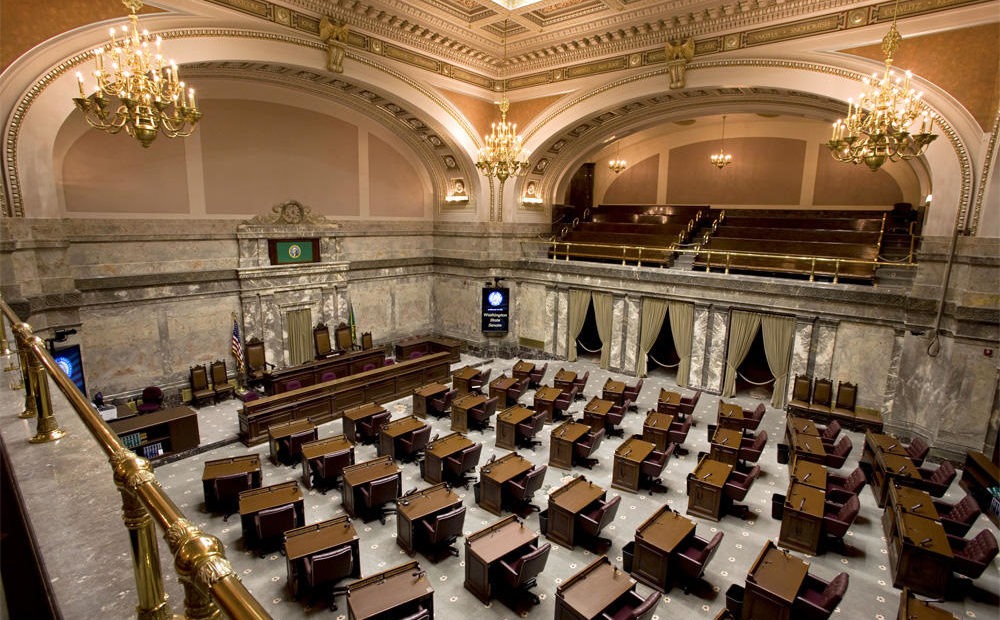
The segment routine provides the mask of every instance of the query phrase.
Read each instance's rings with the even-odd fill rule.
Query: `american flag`
[[[243,356],[243,350],[238,323],[234,318],[232,332],[231,347],[232,353],[236,360],[237,367],[237,371],[241,373],[245,372],[245,368]]]

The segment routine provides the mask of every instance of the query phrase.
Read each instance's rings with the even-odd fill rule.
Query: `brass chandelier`
[[[202,115],[196,106],[194,88],[188,88],[179,78],[176,64],[172,61],[166,61],[160,52],[161,38],[151,36],[148,30],[140,30],[136,13],[144,5],[140,0],[121,0],[130,11],[129,22],[118,30],[110,29],[110,43],[94,50],[96,89],[87,96],[82,73],[76,73],[80,95],[73,100],[91,126],[111,134],[116,134],[123,130],[147,148],[160,132],[170,138],[190,136]]]
[[[500,122],[491,123],[491,134],[484,137],[485,145],[480,149],[476,166],[486,176],[498,179],[502,185],[508,178],[525,174],[529,166],[529,162],[523,151],[523,139],[517,132],[517,124],[506,121],[506,116],[510,105],[506,95],[506,78],[501,83],[501,98],[498,104],[501,115]],[[506,44],[507,23],[505,19],[503,41],[503,66],[506,66]]]
[[[726,116],[723,114],[722,121],[722,133],[720,151],[711,155],[710,160],[712,164],[721,170],[732,163],[733,157],[731,153],[726,153],[724,148],[725,136],[725,126]]]
[[[627,168],[627,161],[620,157],[620,148],[621,144],[619,139],[616,149],[616,155],[614,159],[609,160],[609,169],[616,174],[617,174]]]
[[[896,27],[898,0],[890,29],[882,41],[882,50],[885,55],[885,68],[881,78],[876,72],[862,80],[866,88],[856,103],[850,98],[847,117],[834,122],[831,139],[826,143],[834,158],[841,162],[856,164],[863,163],[875,172],[887,161],[910,160],[923,154],[928,146],[937,136],[933,134],[934,114],[922,109],[922,92],[917,92],[909,86],[913,74],[908,70],[900,77],[893,69],[893,57],[902,39]],[[911,126],[920,117],[919,133],[910,133]]]

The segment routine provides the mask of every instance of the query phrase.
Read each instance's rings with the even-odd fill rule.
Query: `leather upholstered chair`
[[[543,410],[535,413],[524,421],[518,424],[516,428],[516,442],[518,446],[529,448],[542,444],[540,440],[535,439],[544,428],[546,418],[546,414]]]
[[[582,544],[598,555],[603,554],[611,545],[610,539],[599,537],[600,533],[615,517],[621,501],[621,495],[617,495],[610,500],[602,502],[595,507],[578,514],[576,518],[577,530],[580,536]]]
[[[591,457],[600,445],[606,433],[602,427],[595,431],[589,431],[579,440],[574,445],[573,463],[591,469],[599,462],[598,459]]]
[[[843,539],[860,512],[860,503],[857,495],[849,497],[843,505],[830,502],[825,503],[823,521],[823,531],[826,535],[828,540],[833,540],[842,548],[844,543]]]
[[[486,400],[481,404],[471,408],[468,412],[468,424],[470,430],[475,430],[484,431],[493,427],[490,423],[490,419],[495,415],[498,405],[499,397],[493,397]]]
[[[907,454],[917,467],[921,467],[930,450],[930,445],[920,437],[913,437],[913,440],[905,447]]]
[[[948,539],[953,555],[953,562],[952,567],[953,571],[971,579],[977,579],[992,563],[998,552],[998,542],[990,530],[984,529],[971,539],[966,539],[954,536],[948,534]]]
[[[938,513],[941,522],[946,532],[954,536],[965,536],[981,513],[978,503],[972,496],[967,494],[958,503],[950,504],[942,501],[934,500],[933,504]]]
[[[745,462],[750,462],[754,463],[758,462],[767,443],[768,435],[766,430],[762,430],[754,437],[745,437],[741,439],[741,443],[738,452],[738,459]]]
[[[724,535],[723,531],[718,531],[709,541],[693,535],[676,550],[677,566],[682,574],[684,582],[684,592],[687,593],[695,582],[701,579],[709,563],[714,556]]]
[[[848,382],[840,381],[838,384],[837,394],[832,409],[833,413],[848,414],[852,414],[855,410],[856,403],[857,385]]]
[[[838,469],[842,468],[853,447],[850,437],[845,435],[830,449],[826,451],[825,464],[829,469]]]
[[[412,462],[418,459],[423,453],[429,441],[432,429],[430,425],[426,424],[416,430],[407,437],[400,438],[399,443],[400,450],[397,456],[404,463]]]
[[[553,419],[562,419],[566,416],[566,412],[572,404],[578,394],[575,386],[567,390],[563,390],[559,396],[553,401]]]
[[[832,382],[828,379],[816,379],[814,386],[812,400],[810,405],[810,409],[823,412],[827,412],[832,408],[833,398],[833,393]]]
[[[264,509],[254,514],[253,518],[256,550],[261,558],[271,551],[283,548],[284,533],[298,526],[294,504],[285,504],[280,506]]]
[[[857,495],[863,489],[867,482],[865,475],[860,465],[846,477],[833,474],[828,474],[827,479],[827,489],[828,495],[831,491],[840,490]]]
[[[836,440],[842,429],[840,424],[837,420],[833,420],[820,432],[820,438],[823,444],[826,446],[832,445]]]
[[[299,464],[301,460],[301,448],[303,444],[317,439],[317,429],[313,428],[308,430],[298,432],[282,438],[279,442],[277,456],[279,462],[287,466],[295,466]]]
[[[841,572],[831,581],[827,582],[809,573],[805,577],[793,604],[792,617],[798,620],[825,620],[830,617],[845,595],[849,584],[849,577],[847,573]]]
[[[189,367],[189,382],[192,395],[192,404],[197,407],[203,406],[202,405],[215,399],[215,393],[209,383],[208,374],[204,366],[200,366]]]
[[[357,424],[357,431],[359,440],[364,444],[371,444],[377,440],[381,432],[382,427],[390,420],[391,415],[388,411],[384,411],[360,420]]]
[[[792,407],[802,409],[807,409],[811,401],[812,393],[812,377],[809,375],[796,375],[793,384],[792,396],[788,403],[788,407]]]
[[[640,465],[640,487],[648,489],[651,496],[657,492],[664,492],[667,490],[659,478],[662,472],[676,448],[676,444],[670,443],[664,451],[653,451],[644,459]]]
[[[504,497],[509,498],[511,510],[519,515],[528,513],[532,511],[538,512],[541,508],[531,503],[532,497],[542,486],[547,469],[547,464],[540,467],[537,466],[527,472],[521,477],[508,481],[505,485],[507,492]]]
[[[923,480],[920,486],[934,497],[939,498],[943,496],[957,475],[956,469],[950,461],[944,460],[934,471],[923,467],[918,469]]]
[[[163,394],[161,389],[156,386],[149,386],[143,389],[141,396],[141,401],[137,406],[137,411],[139,414],[150,413],[162,409],[163,401]]]
[[[631,590],[619,600],[613,613],[603,612],[600,620],[649,620],[652,616],[660,599],[661,595],[658,591],[652,591],[651,594],[644,598],[636,590]]]
[[[428,401],[427,413],[436,418],[440,418],[448,416],[452,404],[458,393],[458,390],[450,389],[439,397],[433,398]]]
[[[548,368],[548,362],[544,365],[535,369],[529,373],[529,387],[536,388],[540,386]]]
[[[307,555],[303,560],[303,577],[309,587],[311,598],[321,593],[326,595],[331,612],[338,609],[334,598],[347,590],[334,587],[338,582],[354,574],[354,562],[353,551],[350,546],[345,545],[314,555]]]
[[[453,546],[457,538],[462,536],[466,509],[463,505],[452,510],[438,515],[432,519],[420,521],[433,553],[445,550],[457,557],[459,554],[458,549]]]
[[[753,410],[744,410],[744,419],[748,421],[745,424],[744,429],[753,431],[757,430],[766,412],[766,408],[764,403],[759,403],[757,407]]]
[[[691,416],[687,416],[682,422],[676,419],[672,422],[668,430],[668,440],[673,443],[677,444],[679,446],[683,444],[686,439],[693,422]]]
[[[479,373],[476,377],[472,378],[469,384],[471,392],[479,392],[481,393],[484,387],[489,385],[491,374],[492,376],[492,368],[487,368]]]
[[[537,584],[536,578],[544,570],[551,548],[551,544],[545,543],[537,546],[532,546],[524,553],[512,559],[501,559],[498,566],[499,580],[505,590],[511,597],[526,598],[536,605],[540,604],[540,599],[528,590]],[[515,603],[514,607],[519,611],[521,606]]]
[[[222,520],[227,521],[230,516],[239,512],[239,493],[261,485],[254,485],[254,479],[251,472],[239,472],[217,477],[212,480],[212,484],[215,498],[216,506],[205,506],[209,510],[216,509],[224,515]]]
[[[628,409],[632,404],[629,399],[625,399],[621,405],[613,405],[604,417],[604,430],[608,436],[621,437],[624,435],[624,430],[620,426]]]
[[[400,495],[400,481],[398,475],[391,475],[373,481],[367,485],[360,486],[364,510],[363,520],[367,522],[377,518],[384,526],[387,516],[396,512],[395,506],[387,507],[386,505],[394,502]]]
[[[345,467],[354,464],[353,452],[349,449],[326,454],[310,461],[312,473],[313,486],[317,488],[324,494],[331,488],[337,487]]]
[[[582,375],[578,375],[573,382],[573,386],[576,390],[575,397],[579,399],[585,398],[584,394],[587,383],[589,379],[589,370]]]
[[[483,446],[483,443],[476,443],[465,448],[456,454],[449,455],[444,461],[444,475],[451,486],[461,486],[466,489],[475,476],[465,475],[469,472],[474,471],[480,460]]]
[[[630,405],[625,409],[637,409],[637,401],[642,388],[643,387],[644,379],[640,378],[633,386],[626,385],[623,391],[623,402],[626,400],[630,401]]]
[[[760,473],[760,466],[755,464],[749,472],[745,473],[734,470],[730,475],[723,488],[724,498],[727,502],[729,511],[738,509],[742,515],[746,515],[749,509],[744,505],[738,505],[734,503],[743,501],[752,485]]]

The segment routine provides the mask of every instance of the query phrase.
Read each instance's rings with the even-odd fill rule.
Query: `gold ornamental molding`
[[[998,109],[994,119],[990,134],[989,146],[986,150],[986,157],[979,176],[979,182],[977,186],[976,199],[973,211],[971,224],[967,225],[965,231],[967,235],[975,236],[978,231],[979,223],[983,207],[984,197],[988,189],[988,180],[990,177],[990,172],[996,162],[998,135],[1000,131],[1000,109]]]

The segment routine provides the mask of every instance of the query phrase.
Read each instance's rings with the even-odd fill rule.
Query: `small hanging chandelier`
[[[619,139],[616,149],[616,158],[609,160],[609,169],[616,174],[617,174],[627,168],[627,161],[620,157],[620,141]]]
[[[726,153],[724,148],[725,134],[725,126],[726,116],[723,114],[722,121],[722,136],[720,150],[719,152],[711,155],[710,160],[712,164],[721,170],[722,169],[732,163],[733,158],[732,154]]]

